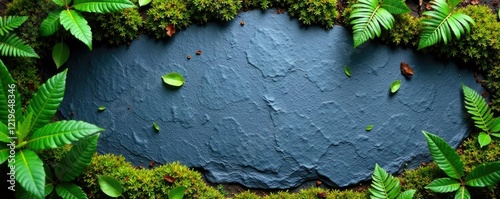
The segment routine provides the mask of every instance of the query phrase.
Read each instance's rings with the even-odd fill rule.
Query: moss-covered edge
[[[87,16],[93,30],[96,40],[118,45],[129,43],[141,33],[146,32],[158,38],[168,38],[164,31],[165,26],[173,24],[179,29],[183,29],[194,23],[203,23],[214,20],[221,21],[231,20],[239,11],[259,8],[263,9],[277,7],[281,10],[287,9],[291,16],[297,16],[303,24],[319,24],[329,29],[335,21],[348,24],[348,16],[351,10],[350,5],[353,1],[349,1],[342,13],[342,17],[339,17],[336,0],[245,0],[238,1],[230,0],[225,1],[209,0],[204,1],[190,0],[156,0],[145,8],[134,9],[103,15]],[[201,174],[176,162],[149,169],[139,169],[134,167],[122,157],[107,154],[95,156],[88,170],[80,179],[91,199],[104,197],[97,187],[95,174],[111,175],[121,180],[125,187],[127,198],[165,198],[167,191],[173,187],[182,185],[187,187],[187,198],[224,198],[220,192],[204,183]],[[495,110],[500,111],[500,53],[499,34],[500,24],[491,10],[485,6],[468,6],[460,9],[476,21],[477,25],[469,35],[445,45],[439,44],[423,51],[469,64],[475,70],[481,70],[487,78],[477,80],[489,88],[492,95],[492,105]],[[14,0],[8,6],[6,15],[30,15],[29,21],[18,31],[22,38],[28,41],[42,57],[46,57],[55,38],[40,38],[34,30],[54,7],[49,0]],[[390,45],[397,45],[415,48],[418,42],[420,30],[420,19],[409,14],[396,16],[396,23],[392,30],[384,32],[380,40]],[[417,189],[416,198],[446,198],[452,195],[437,194],[423,188],[432,180],[443,175],[433,163],[414,170],[409,170],[400,175],[401,183],[405,189]],[[37,66],[41,64],[34,59],[6,60],[19,85],[24,99],[29,99],[41,82]],[[483,149],[479,148],[476,135],[471,135],[458,150],[468,171],[474,166],[485,162],[498,161],[500,149],[495,142]],[[302,190],[298,193],[290,193],[286,191],[273,193],[262,198],[316,198],[325,196],[329,198],[368,198],[367,190],[358,191],[348,190],[344,191],[325,189],[315,187]],[[500,190],[497,186],[484,189],[471,190],[473,195],[483,198],[496,198]],[[234,195],[234,198],[261,198],[261,197],[249,191]],[[47,158],[56,158],[64,153],[44,151]],[[170,175],[178,180],[171,184],[162,178]],[[144,21],[139,12],[146,13]],[[213,9],[214,6],[222,6],[223,9]],[[68,38],[62,34],[58,37]]]

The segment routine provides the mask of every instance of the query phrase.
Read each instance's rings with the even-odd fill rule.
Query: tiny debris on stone
[[[201,55],[202,51],[201,50],[197,50],[196,53],[196,55]]]
[[[410,65],[404,62],[401,62],[400,64],[400,68],[401,72],[407,79],[411,77],[414,73],[413,69],[409,66]]]
[[[245,21],[243,20],[241,20],[240,25],[243,26],[245,25]]]
[[[321,181],[317,180],[316,182],[316,186],[319,186],[323,183]]]
[[[187,57],[188,61],[189,60],[192,58],[189,54]]]

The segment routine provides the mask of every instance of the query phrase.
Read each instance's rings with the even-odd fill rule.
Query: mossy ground
[[[349,26],[348,18],[353,0],[242,0],[212,1],[186,0],[154,0],[152,4],[138,9],[130,9],[112,14],[100,15],[90,14],[86,15],[92,27],[96,40],[115,45],[126,44],[143,32],[159,38],[168,39],[165,30],[166,25],[174,24],[179,31],[194,23],[204,23],[208,21],[227,21],[233,19],[238,12],[253,9],[277,8],[278,12],[288,11],[290,15],[297,17],[304,25],[317,24],[326,28],[331,28],[333,24]],[[226,197],[247,198],[368,198],[369,194],[366,188],[370,183],[365,181],[364,185],[340,190],[316,187],[300,190],[297,194],[284,191],[249,190],[243,187],[226,186],[218,189],[205,183],[200,173],[177,163],[173,163],[157,166],[151,169],[134,167],[121,156],[108,155],[96,155],[87,171],[80,177],[79,182],[91,198],[100,198],[104,197],[97,187],[95,174],[110,175],[120,180],[125,187],[126,198],[166,198],[165,193],[174,186],[187,186],[187,198],[222,198]],[[470,64],[476,70],[481,71],[486,79],[480,81],[491,90],[493,109],[500,111],[500,60],[500,48],[498,32],[500,25],[497,21],[495,0],[480,1],[484,6],[471,6],[462,8],[464,12],[471,15],[479,24],[470,35],[461,40],[455,40],[446,46],[440,45],[429,49],[424,52],[435,54],[464,63]],[[72,36],[65,33],[46,38],[39,37],[38,32],[34,31],[49,12],[56,7],[50,0],[0,0],[0,13],[7,15],[30,15],[29,19],[19,30],[19,34],[32,46],[43,59],[4,59],[20,89],[23,99],[30,99],[40,84],[55,71],[50,63],[50,47],[61,38],[72,41]],[[389,44],[414,48],[418,43],[420,28],[419,17],[428,1],[423,0],[423,6],[418,5],[418,1],[406,1],[413,13],[397,16],[394,29],[384,32],[379,41]],[[418,189],[415,198],[451,198],[452,194],[437,194],[423,188],[429,183],[444,174],[432,163],[414,170],[407,170],[399,176],[404,189]],[[477,134],[473,134],[466,139],[458,150],[468,172],[473,167],[481,163],[499,160],[500,146],[496,138],[488,147],[480,148],[477,142]],[[470,190],[474,198],[499,198],[500,191],[497,187]],[[69,147],[39,152],[49,164],[60,157]],[[165,181],[165,175],[176,179],[174,183]],[[461,4],[467,6],[470,0]],[[218,6],[222,9],[212,9]]]

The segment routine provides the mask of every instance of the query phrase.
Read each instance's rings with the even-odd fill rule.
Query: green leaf
[[[476,167],[470,172],[466,178],[466,185],[468,185],[474,187],[484,187],[493,185],[500,181],[500,161],[495,161],[497,162],[484,163]]]
[[[401,81],[402,80],[395,80],[391,85],[390,89],[391,93],[395,93],[396,92],[400,89]]]
[[[80,139],[104,130],[101,128],[92,124],[80,121],[69,120],[71,121],[58,121],[47,125],[41,128],[34,132],[28,141],[27,145],[33,149],[40,149],[55,148],[78,141]]]
[[[500,133],[493,133],[490,135],[496,137],[500,138]]]
[[[484,132],[480,132],[479,137],[478,135],[478,140],[481,148],[491,143],[491,138],[489,134],[488,136],[488,134]]]
[[[1,144],[0,147],[0,165],[4,163],[9,158],[10,150],[9,146],[6,145],[8,144]]]
[[[98,109],[99,111],[103,111],[107,108],[104,106],[99,106]]]
[[[492,133],[500,132],[500,118],[494,118],[489,127],[490,128]]]
[[[404,0],[384,0],[382,3],[381,7],[387,10],[389,13],[394,14],[403,14],[411,11],[406,5]]]
[[[2,56],[23,57],[30,57],[39,58],[39,57],[35,52],[33,48],[25,44],[25,42],[16,35],[14,34],[7,34],[0,37],[0,51]]]
[[[139,0],[139,6],[143,6],[147,5],[152,1],[150,0]]]
[[[17,128],[18,128],[17,132],[16,133],[18,141],[18,142],[22,142],[28,135],[30,133],[29,129],[31,126],[31,124],[33,113],[31,112],[23,118],[22,123],[20,121]]]
[[[27,16],[8,16],[4,17],[0,17],[0,36],[2,36],[6,34],[23,24],[28,18]]]
[[[58,195],[65,199],[87,199],[87,197],[84,191],[78,186],[74,184],[70,183],[61,183],[56,186],[56,191]]]
[[[71,2],[71,0],[53,0],[51,1],[58,5],[62,7],[65,6],[69,5]]]
[[[412,199],[416,191],[417,190],[410,189],[412,190],[408,190],[400,194],[397,198],[398,199]]]
[[[344,73],[349,77],[351,77],[351,73],[349,68],[346,66],[344,66]]]
[[[123,189],[122,186],[118,180],[109,176],[99,175],[97,175],[98,179],[98,182],[101,189],[105,194],[111,197],[117,197],[122,196]]]
[[[15,198],[20,199],[43,199],[41,198],[36,196],[28,192],[24,189],[21,187],[15,187]]]
[[[182,199],[184,196],[185,187],[184,186],[180,186],[178,187],[177,187],[171,190],[168,194],[168,199]]]
[[[353,32],[354,48],[369,40],[380,36],[382,27],[387,30],[392,29],[394,21],[394,17],[385,9],[380,6],[378,0],[360,0],[352,6],[353,10],[349,18],[353,21],[349,23],[353,25]]]
[[[399,194],[401,188],[399,182],[399,180],[395,178],[391,175],[389,174],[382,168],[377,164],[376,163],[372,177],[372,181],[371,186],[369,190],[372,199],[384,199],[388,198],[392,199],[397,197]]]
[[[486,132],[490,131],[490,127],[493,122],[493,114],[491,110],[485,101],[483,97],[474,90],[462,84],[462,88],[463,88],[465,108],[467,109],[467,112],[471,114],[475,124],[475,126]]]
[[[96,12],[100,13],[113,12],[121,10],[127,8],[134,8],[136,7],[133,3],[128,0],[75,0],[73,6],[76,10],[78,10],[88,12]]]
[[[167,74],[163,76],[162,77],[163,81],[168,85],[175,87],[179,87],[183,85],[184,83],[184,79],[182,75],[176,72],[172,72]]]
[[[15,161],[13,164],[16,170],[15,176],[18,183],[28,192],[39,198],[43,198],[45,195],[45,174],[42,160],[32,151],[28,149],[20,150],[16,151]]]
[[[469,199],[471,198],[470,194],[466,188],[464,187],[460,187],[458,191],[456,193],[454,198],[457,199]]]
[[[43,36],[48,36],[52,35],[59,30],[60,24],[59,16],[61,12],[62,11],[58,9],[58,10],[53,11],[48,14],[47,18],[44,19],[40,25],[40,35]]]
[[[47,82],[40,86],[38,90],[33,97],[26,109],[26,113],[33,113],[33,116],[30,129],[30,132],[34,132],[45,125],[49,123],[53,118],[61,103],[63,99],[65,90],[66,78],[67,69],[62,72],[48,79]]]
[[[10,136],[11,138],[10,132],[8,126],[4,124],[1,121],[0,123],[0,142],[10,143],[11,141]],[[11,128],[12,131],[16,131],[15,130]]]
[[[374,125],[371,125],[371,124],[365,127],[366,132],[367,131],[371,131],[373,129]]]
[[[448,176],[454,179],[459,179],[464,176],[463,165],[458,154],[452,147],[448,145],[448,143],[441,138],[428,132],[422,131],[427,141],[429,150],[434,160],[440,169],[444,171]]]
[[[63,26],[65,29],[70,31],[73,36],[74,36],[88,46],[91,51],[92,49],[92,35],[91,28],[88,24],[88,23],[77,11],[73,10],[63,10],[60,15],[60,21]]]
[[[433,181],[424,188],[429,189],[433,191],[433,192],[444,193],[451,192],[455,191],[459,189],[461,185],[460,182],[454,179],[448,178],[440,178]]]
[[[46,184],[45,187],[45,198],[50,194],[53,192],[54,188],[54,184],[50,183],[52,184]]]
[[[421,38],[419,42],[418,49],[421,49],[435,44],[441,41],[443,41],[445,44],[452,39],[452,32],[458,40],[464,32],[470,33],[470,25],[474,26],[475,24],[474,20],[470,17],[464,14],[457,12],[455,12],[453,4],[449,6],[446,0],[434,0],[430,2],[431,6],[434,10],[422,12],[423,16],[427,16],[422,19],[422,23],[423,27],[422,29]]]
[[[68,182],[73,180],[77,177],[84,171],[85,171],[88,165],[89,165],[97,147],[97,142],[99,137],[99,133],[95,135],[91,136],[81,140],[75,145],[71,149],[59,162],[56,167],[55,172],[57,178],[63,181]]]
[[[17,87],[16,83],[9,72],[6,67],[0,59],[0,122],[8,126],[9,121],[9,117],[15,116],[11,120],[13,119],[18,120],[22,118],[21,99]],[[14,101],[14,109],[13,109],[7,105],[13,105],[8,103],[10,99],[12,103]],[[9,116],[9,112],[14,112],[13,116]]]
[[[153,122],[153,126],[156,131],[159,132],[160,130],[160,129],[159,125],[155,122]]]
[[[70,50],[68,46],[63,42],[61,42],[56,44],[55,44],[52,50],[52,56],[53,60],[56,65],[57,68],[61,67],[64,63],[66,63],[68,59],[70,54]]]

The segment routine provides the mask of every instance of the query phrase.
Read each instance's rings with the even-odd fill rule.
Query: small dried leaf
[[[401,62],[400,64],[400,68],[401,72],[406,78],[410,78],[414,73],[414,70],[409,66],[410,65],[404,62]]]
[[[168,25],[166,27],[166,34],[170,37],[171,37],[175,34],[176,30],[175,26],[172,24]]]
[[[176,180],[175,178],[171,176],[166,175],[162,178],[164,178],[164,180],[170,183],[174,183]]]

